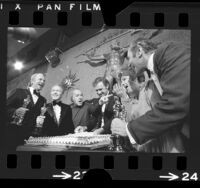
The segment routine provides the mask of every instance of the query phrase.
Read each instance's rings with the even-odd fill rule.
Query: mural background
[[[84,63],[77,63],[87,60],[87,57],[79,55],[86,51],[92,52],[89,50],[95,46],[99,46],[96,51],[95,55],[99,55],[110,52],[110,45],[117,40],[120,44],[121,47],[126,47],[132,41],[137,38],[142,37],[151,38],[151,40],[157,42],[162,43],[166,41],[177,41],[185,43],[190,46],[191,34],[189,30],[144,30],[141,32],[134,32],[134,30],[122,29],[110,29],[96,35],[89,39],[82,42],[66,51],[60,55],[61,63],[57,67],[53,68],[46,62],[33,68],[27,72],[8,82],[7,85],[7,96],[10,96],[14,91],[14,90],[19,87],[24,89],[27,85],[31,75],[36,72],[41,72],[46,74],[46,84],[41,93],[42,95],[46,97],[47,101],[50,102],[50,90],[53,85],[61,82],[61,80],[65,77],[69,70],[76,74],[76,75],[80,80],[77,82],[75,87],[81,89],[84,95],[84,99],[89,99],[97,97],[93,87],[92,88],[92,83],[95,78],[99,76],[103,76],[106,68],[106,64],[99,66],[92,67],[88,64]],[[68,104],[72,102],[70,102],[70,97],[71,93],[66,92],[63,96],[63,102]],[[81,38],[81,33],[79,33],[77,37]],[[125,60],[124,64],[128,63]]]

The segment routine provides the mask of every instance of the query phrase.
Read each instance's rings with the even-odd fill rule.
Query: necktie
[[[57,124],[59,125],[61,113],[61,101],[55,101],[51,102],[53,103],[53,108],[56,120]]]
[[[39,97],[40,93],[38,91],[34,90],[33,89],[33,94],[34,94]]]
[[[53,106],[57,105],[61,106],[61,101],[53,101]]]

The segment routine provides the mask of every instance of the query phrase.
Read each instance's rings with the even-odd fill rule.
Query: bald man
[[[79,89],[74,89],[72,92],[72,98],[71,96],[72,106],[71,104],[72,112],[73,121],[75,128],[75,132],[79,132],[90,131],[93,127],[95,123],[94,124],[94,119],[92,119],[90,111],[90,105],[85,102],[84,101],[83,94],[81,90]]]
[[[47,109],[46,114],[45,112],[44,116],[38,116],[37,118],[37,122],[38,124],[42,124],[42,131],[41,135],[44,136],[56,136],[69,134],[74,132],[74,126],[72,120],[72,111],[69,105],[62,103],[61,100],[64,93],[62,86],[58,85],[54,85],[51,89],[51,96],[52,102],[46,105]]]
[[[36,124],[36,120],[37,116],[41,113],[41,109],[44,105],[46,103],[46,99],[42,96],[40,95],[40,91],[41,91],[45,84],[45,78],[43,74],[41,73],[36,73],[31,76],[31,81],[30,79],[29,87],[26,88],[28,89],[16,89],[15,93],[10,97],[7,100],[7,121],[8,119],[5,135],[6,139],[5,137],[6,144],[9,146],[6,148],[14,149],[18,145],[23,144],[25,139],[32,135],[34,129]],[[17,116],[24,116],[24,118],[21,124],[18,124],[13,121],[13,117],[14,113]],[[29,100],[28,105],[23,107],[23,104],[25,100]]]

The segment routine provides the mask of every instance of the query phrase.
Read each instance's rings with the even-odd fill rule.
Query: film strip
[[[107,19],[102,12],[101,4],[97,2],[66,2],[60,1],[52,2],[9,2],[1,1],[0,6],[0,36],[1,46],[0,50],[1,64],[1,117],[2,127],[0,163],[0,178],[39,179],[87,180],[100,178],[111,180],[140,180],[199,181],[200,165],[199,161],[200,157],[198,143],[199,139],[198,114],[198,98],[198,86],[192,82],[197,82],[199,55],[198,51],[200,7],[198,3],[178,4],[166,3],[162,4],[156,3],[133,3],[106,23]],[[130,121],[123,119],[123,110],[112,107],[113,114],[109,126],[110,131],[107,135],[105,125],[107,120],[103,119],[104,125],[89,131],[89,127],[97,124],[99,116],[91,115],[92,124],[88,124],[86,134],[77,134],[73,131],[80,125],[74,126],[80,119],[73,119],[73,113],[78,113],[74,107],[76,103],[81,106],[86,103],[88,109],[95,104],[95,99],[99,97],[98,104],[107,100],[104,111],[100,109],[99,113],[106,114],[109,102],[113,96],[114,106],[118,101],[114,96],[122,97],[114,88],[118,81],[123,85],[122,76],[130,76],[127,71],[117,72],[134,64],[134,70],[132,74],[137,72],[137,65],[133,63],[139,58],[148,59],[152,55],[148,49],[153,47],[147,45],[152,43],[158,45],[153,51],[155,62],[155,56],[167,64],[159,67],[163,71],[157,72],[158,84],[154,82],[159,98],[152,107],[153,99],[149,98],[150,106],[139,106],[135,108],[138,113],[144,107],[146,112],[141,112],[141,116]],[[65,121],[52,130],[47,128],[45,134],[40,133],[45,126],[50,127],[51,121],[45,124],[49,107],[59,94],[61,88],[62,103],[71,107],[74,130],[69,132],[70,123],[69,114],[62,117]],[[24,128],[24,124],[10,123],[10,111],[13,122],[13,113],[19,108],[23,107],[31,111],[31,103],[36,106],[41,103],[31,116],[25,115],[21,121],[28,122],[34,116],[34,128]],[[93,84],[96,77],[106,78],[113,92],[106,99],[99,95],[97,85]],[[21,91],[18,95],[23,98],[21,103],[16,104],[16,89],[27,90],[34,84],[39,86],[41,91],[39,96],[30,92],[31,100]],[[136,125],[141,118],[150,112],[157,110],[160,116],[155,120],[148,117],[149,128],[146,124]],[[165,48],[166,52],[162,51],[162,55],[155,55],[162,45],[170,41],[179,43],[179,47]],[[132,60],[130,55],[131,41],[139,46],[136,55]],[[38,84],[31,75],[45,75],[45,79]],[[177,51],[182,44],[192,50],[181,52]],[[183,129],[185,121],[189,121],[189,128],[190,136],[188,136],[188,129]],[[76,101],[75,92],[81,92],[82,98]],[[19,142],[18,134],[23,142],[18,143],[13,151],[13,142]],[[144,80],[138,87],[143,87],[142,83],[147,84],[144,72],[142,72]],[[168,106],[162,107],[163,100],[169,101]],[[120,109],[125,106],[121,97]],[[44,96],[46,102],[42,102],[41,96]],[[109,134],[109,144],[105,138]],[[179,66],[179,59],[184,66]],[[138,72],[135,79],[139,80]],[[176,65],[172,67],[171,60]],[[166,77],[173,72],[172,77]],[[42,114],[42,107],[46,108]],[[67,124],[67,128],[60,129]],[[129,108],[126,113],[131,113]],[[83,124],[80,128],[83,132]],[[144,90],[140,89],[139,94]],[[102,82],[106,89],[106,84]],[[61,109],[66,108],[61,105]],[[102,129],[106,133],[101,133]]]

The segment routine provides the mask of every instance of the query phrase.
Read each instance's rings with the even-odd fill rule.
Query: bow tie
[[[56,102],[58,101],[53,101],[53,106],[57,105],[61,106],[61,101]]]
[[[37,95],[38,96],[41,94],[35,90],[33,90],[33,94]]]

